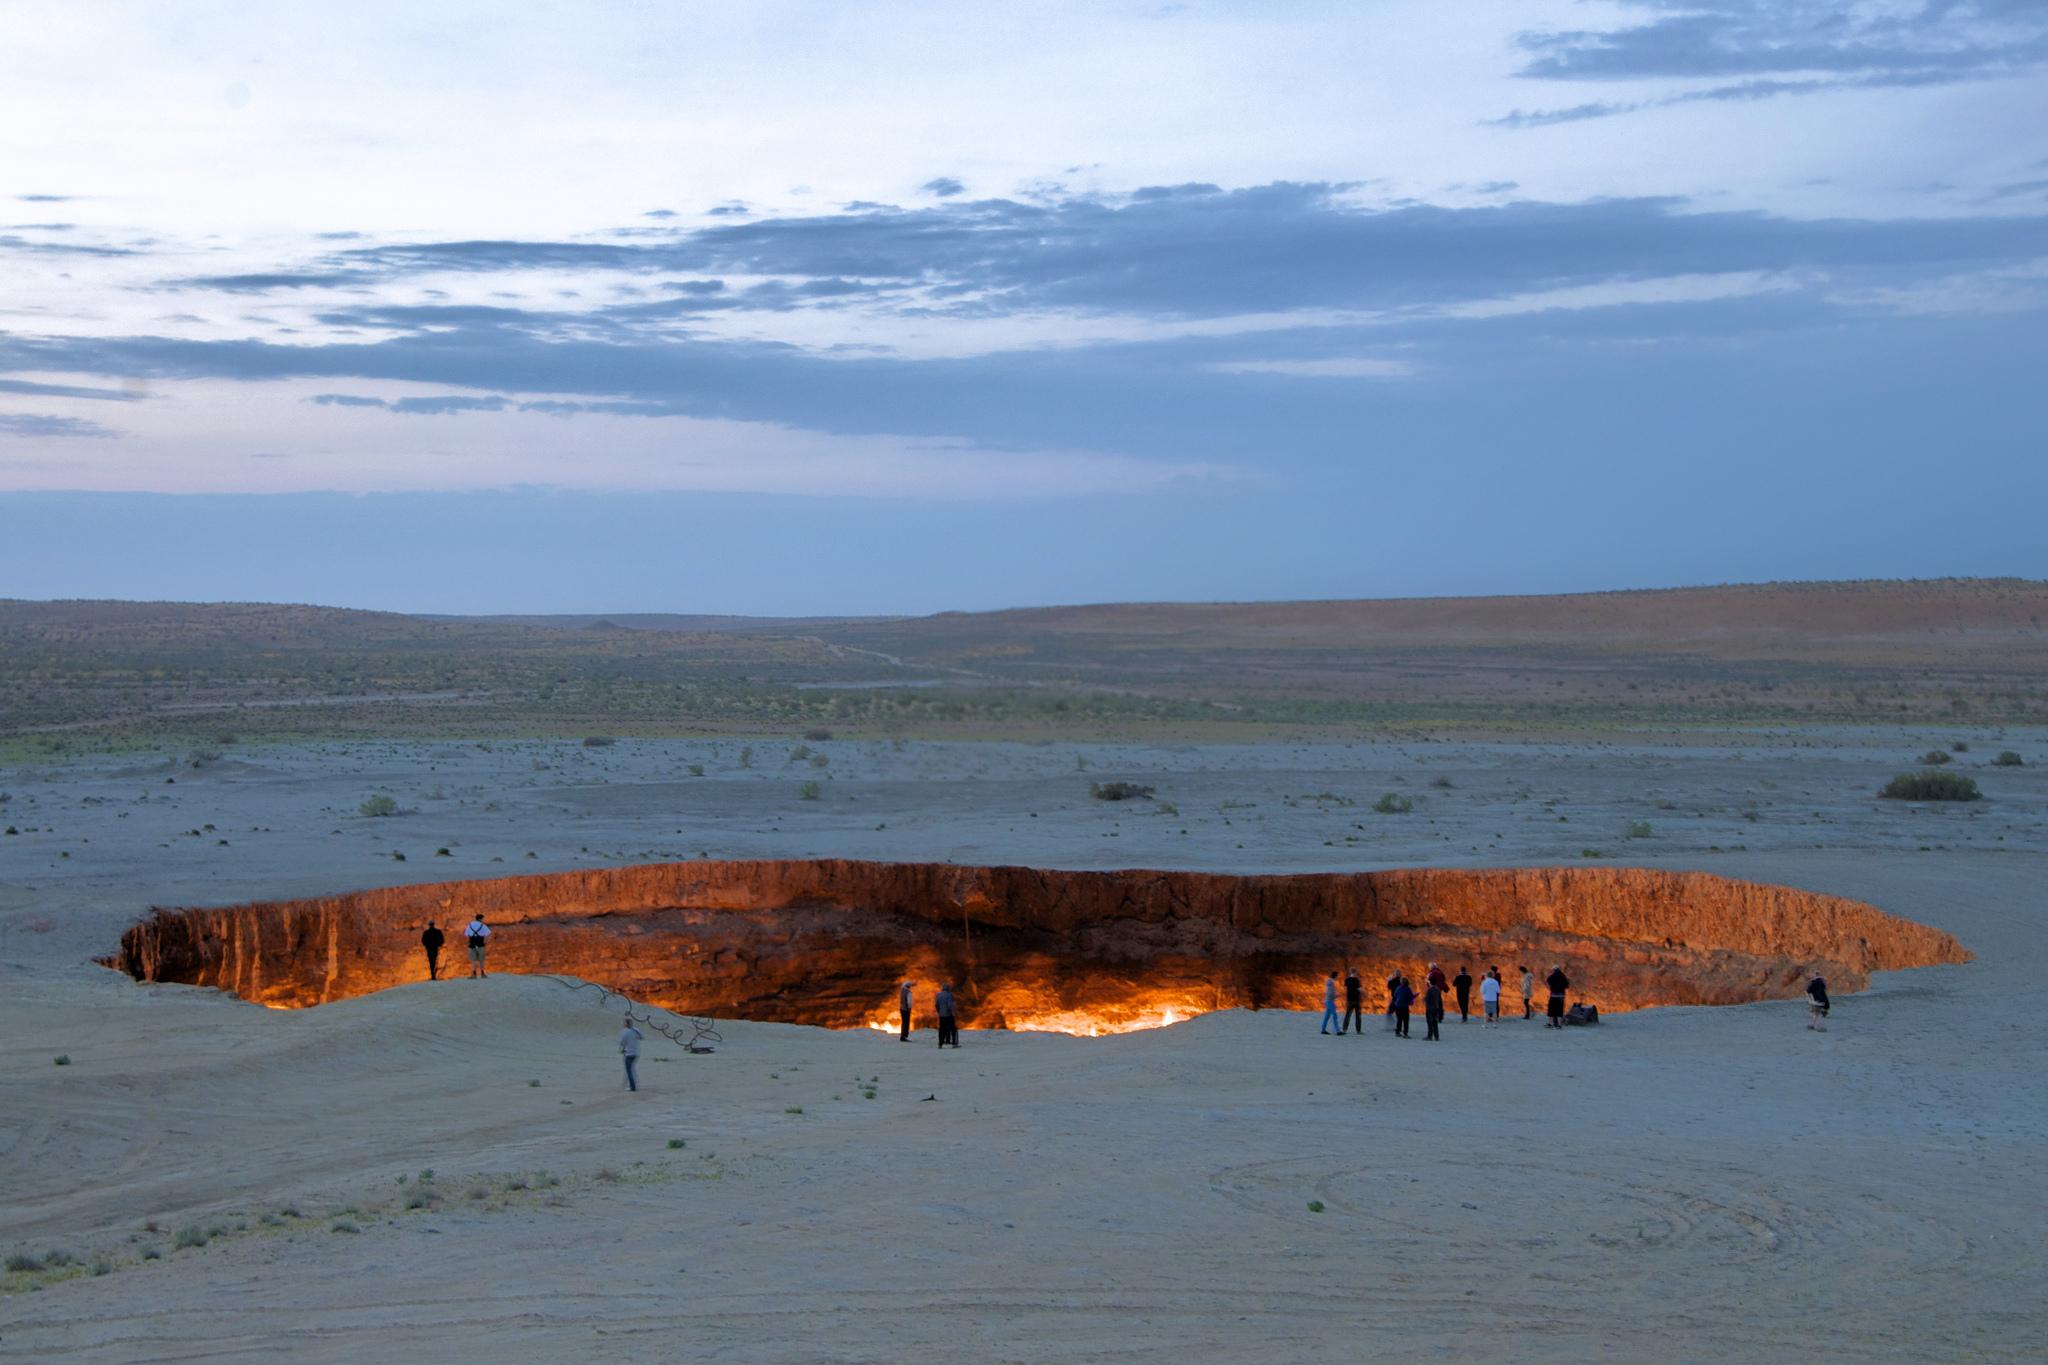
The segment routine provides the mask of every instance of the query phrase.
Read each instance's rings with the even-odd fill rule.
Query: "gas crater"
[[[1101,871],[811,860],[686,862],[395,887],[318,898],[205,908],[159,908],[127,931],[109,964],[139,980],[201,984],[277,1009],[314,1006],[426,979],[419,935],[431,917],[447,932],[444,972],[466,973],[460,928],[480,910],[494,929],[489,962],[495,972],[575,975],[678,1013],[837,1027],[896,1027],[895,983],[912,977],[925,1023],[936,983],[953,982],[964,1026],[1099,1034],[1157,1026],[1228,1007],[1319,1009],[1321,978],[1334,967],[1355,967],[1375,991],[1394,967],[1499,965],[1517,995],[1516,968],[1563,964],[1578,998],[1612,1012],[1659,1005],[1727,1004],[1796,996],[1816,969],[1840,992],[1864,988],[1872,972],[1970,959],[1952,936],[1848,899],[1700,873],[1623,868],[1433,869],[1290,875],[1240,875],[1148,870]]]

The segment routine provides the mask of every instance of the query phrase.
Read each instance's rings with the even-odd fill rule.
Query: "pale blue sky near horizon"
[[[1241,600],[1584,590],[1807,578],[2047,575],[2048,7],[2025,0],[1648,0],[1330,3],[753,5],[489,4],[59,4],[20,0],[0,58],[0,596],[249,599],[452,612],[899,613],[1108,600]]]

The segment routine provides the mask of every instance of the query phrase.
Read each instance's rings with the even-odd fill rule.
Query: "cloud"
[[[1625,8],[1654,13],[1647,21],[1614,29],[1522,33],[1517,40],[1530,57],[1519,74],[1536,79],[1602,79],[1754,77],[1772,74],[1829,73],[1841,76],[1951,80],[2019,73],[2048,60],[2048,11],[2026,0],[1942,0],[1914,6],[1863,7],[1794,4],[1781,0],[1621,0]]]
[[[74,201],[78,196],[59,194],[28,193],[14,196],[17,201],[33,203],[58,203]]]
[[[316,269],[298,272],[264,272],[188,277],[167,282],[176,287],[204,288],[233,293],[262,293],[285,290],[355,286],[371,283],[378,279],[377,273],[361,270]]]
[[[0,436],[26,437],[93,438],[115,438],[119,433],[96,422],[69,417],[39,414],[0,414]]]
[[[0,235],[0,249],[29,253],[72,255],[90,257],[125,257],[137,254],[132,249],[100,245],[65,243],[38,242],[10,234]]]
[[[337,393],[321,393],[312,396],[308,401],[323,406],[371,408],[383,408],[387,406],[386,400],[378,397]]]
[[[657,209],[644,212],[642,216],[650,219],[661,220],[668,220],[678,217],[676,211],[668,209]]]
[[[91,400],[128,402],[138,400],[142,395],[139,391],[77,386],[18,380],[0,379],[0,394],[11,394]]]
[[[928,181],[919,187],[921,192],[940,198],[948,198],[960,195],[964,192],[965,186],[959,179],[948,176],[941,176]]]

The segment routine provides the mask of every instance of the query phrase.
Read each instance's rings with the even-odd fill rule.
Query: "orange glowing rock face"
[[[1320,1009],[1322,978],[1333,968],[1359,971],[1370,1009],[1384,1007],[1384,980],[1397,965],[1418,979],[1426,962],[1502,969],[1508,999],[1519,998],[1519,967],[1563,963],[1579,997],[1612,1011],[1662,1004],[1713,1004],[1796,996],[1816,968],[1840,991],[1861,989],[1872,971],[1968,959],[1952,937],[1853,901],[1703,874],[1620,868],[1413,870],[1291,876],[1244,876],[1152,871],[1089,872],[825,861],[680,863],[382,889],[304,901],[159,911],[127,932],[111,964],[140,979],[206,984],[279,1009],[312,1006],[426,978],[418,936],[430,916],[450,931],[444,965],[461,958],[454,928],[481,910],[493,925],[493,971],[559,973],[599,982],[647,1003],[703,1015],[897,1031],[897,982],[917,981],[914,1025],[930,1028],[937,984],[953,982],[962,1026],[1097,1036],[1157,1027],[1228,1008]]]

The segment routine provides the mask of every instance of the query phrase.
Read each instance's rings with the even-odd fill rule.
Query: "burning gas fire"
[[[972,1027],[1023,1032],[1045,1032],[1090,1037],[1136,1032],[1168,1027],[1219,1007],[1213,1002],[1193,1002],[1178,998],[1165,1000],[1143,998],[1086,1008],[1065,1008],[1056,1003],[1014,1002],[1004,997],[1012,993],[999,990],[971,1011]],[[894,1034],[900,1031],[900,1017],[892,1011],[877,1013],[864,1022],[867,1029]],[[914,1027],[929,1028],[933,1022],[925,1008],[913,1020]]]

